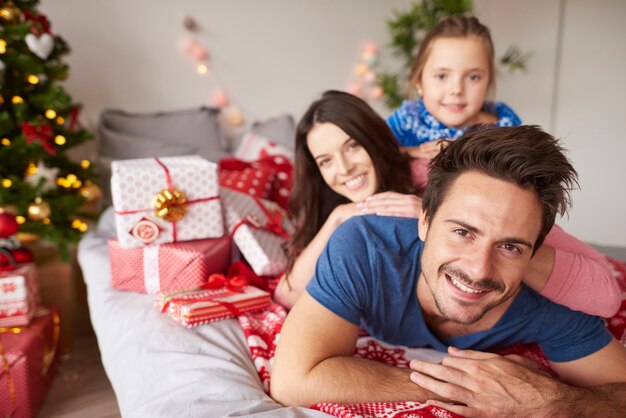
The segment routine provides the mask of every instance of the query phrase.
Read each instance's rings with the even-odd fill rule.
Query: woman
[[[352,95],[337,91],[328,91],[312,104],[302,118],[297,128],[295,150],[295,184],[290,200],[290,211],[295,217],[297,230],[288,242],[287,251],[290,262],[286,273],[281,280],[275,293],[275,298],[283,305],[291,307],[310,280],[314,271],[316,262],[329,237],[341,223],[353,216],[374,213],[379,215],[417,217],[421,208],[421,199],[414,194],[415,189],[412,183],[409,157],[402,154],[388,126],[364,101]]]

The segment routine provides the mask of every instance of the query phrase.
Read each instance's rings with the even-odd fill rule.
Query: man
[[[427,401],[466,416],[545,416],[582,414],[591,407],[595,416],[621,415],[626,407],[626,349],[609,335],[601,320],[554,304],[521,284],[530,260],[553,225],[557,213],[564,214],[569,204],[569,191],[576,183],[576,173],[555,139],[535,127],[490,128],[469,132],[449,145],[433,160],[420,220],[370,216],[352,218],[334,233],[318,262],[315,275],[283,325],[272,374],[271,395],[282,404],[309,405],[316,402]],[[413,360],[410,369],[402,369],[352,356],[360,325],[376,338],[396,345],[427,346],[450,353],[439,366]],[[554,380],[526,365],[519,357],[506,358],[480,351],[520,343],[537,342],[562,380]]]

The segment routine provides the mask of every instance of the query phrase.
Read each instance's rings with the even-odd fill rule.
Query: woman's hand
[[[422,206],[422,199],[415,195],[409,194],[403,194],[395,192],[382,192],[374,195],[357,204],[356,207],[360,209],[361,214],[375,214],[381,216],[393,216],[415,218],[419,217]]]
[[[363,214],[361,209],[357,203],[348,203],[337,206],[331,213],[329,219],[334,226],[333,230],[341,224],[353,216],[358,216]]]
[[[432,159],[447,145],[447,141],[444,138],[439,140],[426,142],[418,146],[410,147],[402,147],[401,150],[413,158],[419,158]]]

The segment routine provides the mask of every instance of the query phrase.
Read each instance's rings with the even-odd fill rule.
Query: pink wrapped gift
[[[29,324],[32,318],[36,308],[40,302],[40,297],[36,267],[34,263],[25,263],[17,265],[9,271],[0,271],[0,327],[21,326]]]
[[[161,312],[165,313],[174,320],[189,328],[227,318],[239,316],[243,313],[256,311],[264,309],[271,304],[271,297],[269,293],[255,287],[247,285],[226,286],[220,288],[208,290],[200,289],[169,294],[159,294],[155,300],[155,305]],[[240,279],[236,276],[235,280]]]
[[[112,287],[118,289],[146,293],[171,292],[196,288],[206,281],[211,274],[225,272],[231,263],[231,254],[232,242],[228,235],[220,238],[181,242],[161,245],[127,249],[123,248],[117,240],[109,240],[108,244],[111,269]]]
[[[60,332],[60,318],[55,310],[40,308],[34,315],[32,322],[26,327],[0,328],[0,362],[4,365],[0,369],[0,415],[4,417],[25,418],[35,417],[45,398],[55,372],[55,363]]]
[[[222,212],[218,194],[217,165],[197,156],[182,156],[114,161],[112,165],[111,192],[116,214],[116,226],[118,239],[122,248],[132,248],[176,242],[221,237],[224,233]]]
[[[224,211],[226,225],[229,233],[240,251],[257,275],[263,276],[280,274],[286,269],[287,259],[282,246],[285,241],[293,231],[293,226],[282,209],[274,202],[257,198],[249,195],[225,188],[221,188],[220,192]]]

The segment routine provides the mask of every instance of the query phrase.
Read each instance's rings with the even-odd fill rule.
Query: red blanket
[[[266,310],[258,313],[240,316],[239,320],[249,345],[255,366],[263,383],[265,391],[269,393],[271,367],[279,334],[286,315],[285,309],[278,305],[274,304]],[[458,415],[436,407],[415,402],[374,402],[370,403],[343,405],[328,403],[318,403],[310,407],[342,418],[379,417],[390,418],[409,417],[428,417],[447,418],[458,417]],[[358,339],[354,355],[400,367],[408,367],[410,360],[416,358],[439,363],[446,354],[425,348],[411,348],[389,345],[368,336],[363,336]],[[617,340],[626,346],[626,262],[609,259],[613,272],[623,291],[624,299],[618,313],[612,318],[607,320],[607,327]],[[554,375],[545,356],[536,345],[526,345],[518,344],[502,350],[495,350],[499,354],[504,355],[514,353],[526,356],[537,362],[545,370]]]

